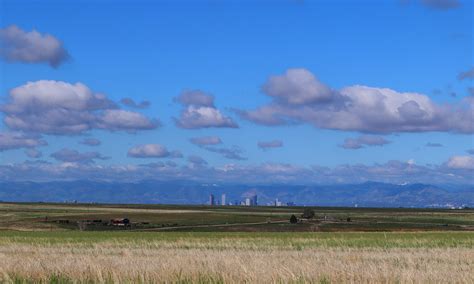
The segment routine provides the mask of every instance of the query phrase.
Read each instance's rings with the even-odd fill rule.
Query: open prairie
[[[474,231],[474,209],[464,209],[450,210],[446,209],[368,208],[318,207],[274,207],[260,206],[256,207],[234,206],[194,206],[160,205],[81,204],[37,203],[0,203],[0,230],[34,231],[38,230],[56,231],[71,230],[98,231],[124,230],[131,231],[241,231],[262,232],[304,231],[309,232],[372,231]],[[129,219],[127,226],[111,226],[111,219]],[[300,218],[305,209],[314,211],[314,217],[310,219]],[[293,214],[300,220],[295,224],[290,224],[289,219]]]
[[[101,282],[190,282],[217,283],[240,282],[264,283],[285,282],[338,283],[342,282],[401,283],[411,282],[440,283],[474,283],[474,251],[473,212],[469,210],[441,210],[338,208],[314,208],[315,218],[302,221],[300,216],[305,208],[235,207],[172,206],[132,205],[0,204],[1,211],[0,234],[0,278],[2,282],[50,282],[61,283],[78,282],[82,283]],[[128,218],[132,224],[127,227],[91,223],[81,228],[76,223],[98,220],[103,222],[111,218]],[[294,213],[301,220],[296,224],[290,224],[289,218]]]

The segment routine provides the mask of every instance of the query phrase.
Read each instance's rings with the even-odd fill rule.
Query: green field
[[[264,249],[299,250],[315,248],[447,248],[474,248],[474,232],[392,232],[388,233],[382,232],[332,232],[312,233],[298,232],[294,233],[284,232],[280,233],[270,232],[249,233],[245,232],[146,232],[120,232],[114,231],[102,232],[60,231],[48,232],[20,232],[8,231],[0,233],[0,246],[15,243],[47,245],[78,244],[85,246],[93,246],[111,242],[118,244],[155,247],[165,247],[171,244],[175,247],[190,249],[208,247],[225,250],[230,249],[241,249],[245,248]]]

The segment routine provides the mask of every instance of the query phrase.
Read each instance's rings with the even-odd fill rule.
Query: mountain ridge
[[[77,180],[71,181],[36,182],[32,181],[12,182],[0,182],[0,200],[10,202],[87,202],[110,203],[207,204],[210,194],[214,194],[216,199],[220,201],[220,195],[225,193],[228,202],[237,203],[254,194],[258,195],[259,205],[265,205],[274,203],[276,199],[284,203],[291,203],[298,205],[385,207],[453,207],[474,206],[474,187],[470,185],[460,186],[446,186],[417,183],[409,184],[391,184],[371,181],[359,184],[311,185],[295,185],[277,184],[267,185],[202,183],[191,181],[160,181],[146,180],[138,182],[123,182]]]

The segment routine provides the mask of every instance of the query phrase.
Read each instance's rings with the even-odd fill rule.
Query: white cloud
[[[454,156],[449,159],[447,163],[446,163],[449,168],[457,169],[474,170],[474,157],[470,156]]]
[[[0,132],[0,152],[7,150],[22,148],[31,148],[39,146],[43,146],[47,145],[47,142],[41,139],[41,137],[37,135],[28,135],[23,133],[15,132]]]
[[[278,85],[279,92],[278,97],[268,104],[251,111],[238,111],[241,117],[259,124],[268,125],[277,125],[301,123],[307,123],[319,128],[366,132],[374,133],[409,132],[422,132],[433,131],[463,133],[474,133],[474,125],[471,120],[474,113],[474,99],[465,98],[456,104],[436,104],[428,96],[417,93],[402,93],[386,88],[376,88],[358,85],[344,88],[339,91],[330,91],[331,97],[327,98],[328,88],[312,88],[311,96],[307,95],[301,95],[302,91],[294,86],[295,82],[289,88],[283,88]],[[264,91],[269,89],[274,82],[270,79],[264,86]],[[284,75],[278,77],[290,77],[291,72],[287,71]],[[323,101],[317,101],[317,97],[325,97]],[[307,70],[303,69],[302,73],[307,75]],[[271,97],[275,97],[275,94],[266,94]],[[301,90],[307,90],[303,86]],[[318,91],[323,92],[318,95]]]
[[[270,96],[282,101],[285,103],[297,105],[323,102],[331,100],[333,97],[333,93],[330,88],[319,81],[312,73],[305,69],[289,69],[282,75],[270,77],[266,83],[262,87],[263,92]]]
[[[22,30],[16,26],[14,25],[0,30],[0,56],[6,60],[11,62],[34,63],[47,63],[51,66],[56,68],[62,63],[67,60],[69,56],[67,51],[59,40],[53,36],[48,34],[41,34],[35,30],[28,32]]]
[[[214,97],[198,90],[194,91],[186,91],[176,98],[175,100],[182,104],[184,108],[181,113],[179,118],[175,119],[176,125],[181,128],[190,129],[209,128],[213,127],[220,128],[238,128],[238,125],[229,117],[224,115],[214,105]]]
[[[0,106],[0,110],[5,113],[4,122],[11,129],[50,134],[79,134],[92,129],[120,130],[131,131],[153,129],[159,126],[159,121],[151,120],[139,113],[117,109],[117,105],[102,94],[94,93],[85,85],[81,83],[71,84],[66,82],[41,80],[34,82],[29,82],[10,91],[7,104]]]
[[[129,157],[138,158],[181,158],[182,156],[181,152],[177,151],[168,151],[166,147],[162,145],[158,144],[143,144],[145,145],[140,145],[133,147],[129,149],[128,154]]]
[[[140,113],[118,109],[107,109],[109,110],[104,110],[103,114],[99,117],[99,121],[97,123],[97,127],[102,129],[113,130],[125,130],[129,131],[146,130],[154,129],[159,126],[159,122],[155,120],[155,121],[149,119]]]
[[[187,90],[182,92],[179,96],[175,98],[175,101],[178,102],[183,105],[192,105],[199,106],[214,107],[214,96],[211,95],[199,90]]]
[[[193,106],[189,106],[184,110],[183,110],[180,117],[176,122],[177,126],[188,129],[209,128],[213,127],[224,128],[238,128],[237,124],[230,118],[223,115],[218,109],[211,107]]]

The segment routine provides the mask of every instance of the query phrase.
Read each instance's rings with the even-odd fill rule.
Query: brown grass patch
[[[135,243],[127,244],[111,241],[98,244],[65,243],[57,244],[12,243],[0,245],[0,281],[11,282],[23,279],[48,282],[54,280],[81,282],[172,282],[184,281],[197,282],[245,282],[260,283],[289,282],[326,282],[339,283],[343,282],[386,283],[400,282],[449,283],[474,283],[474,248],[334,248],[274,249],[254,249],[244,246],[239,248],[238,241],[227,249],[204,246],[187,247],[184,243],[169,244]]]

